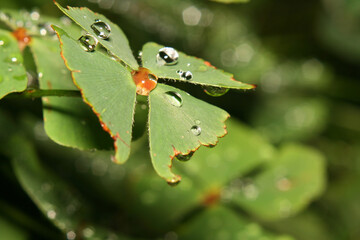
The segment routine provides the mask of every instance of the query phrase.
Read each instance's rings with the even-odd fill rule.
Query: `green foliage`
[[[69,7],[63,8],[48,1],[38,0],[21,1],[13,0],[0,2],[0,40],[7,40],[0,47],[0,148],[0,180],[4,186],[0,201],[0,235],[8,240],[19,239],[193,239],[277,239],[318,240],[359,239],[359,168],[360,150],[358,61],[360,52],[356,46],[359,4],[355,1],[298,2],[294,13],[292,4],[283,2],[252,1],[248,4],[219,4],[245,1],[206,1],[184,0],[176,2],[165,0],[101,0],[84,2],[70,1],[61,3],[75,6],[85,4],[101,14],[94,13],[86,8]],[[139,96],[140,84],[134,83],[138,72],[159,83],[147,96]],[[165,45],[175,47],[179,56],[176,64],[165,64],[157,57]],[[92,26],[98,18],[112,28],[110,37],[103,40]],[[92,36],[97,46],[87,52],[82,47],[80,36]],[[14,32],[23,27],[31,40],[28,44],[17,40]],[[256,91],[230,91],[222,98],[212,98],[203,92],[218,91],[213,96],[221,95],[230,89],[251,89],[258,84]],[[121,165],[111,162],[115,140],[115,159],[127,163]],[[59,39],[50,25],[57,29],[62,41],[62,57]],[[14,80],[15,73],[22,73],[24,78],[18,82]],[[14,55],[20,64],[8,61]],[[17,72],[7,70],[9,66],[18,67]],[[58,7],[71,19],[61,15]],[[38,9],[50,16],[39,14]],[[223,123],[231,113],[232,118]]]

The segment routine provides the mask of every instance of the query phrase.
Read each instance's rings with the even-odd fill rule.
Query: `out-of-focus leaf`
[[[312,200],[321,194],[325,187],[325,168],[323,156],[318,152],[312,149],[298,145],[286,145],[281,149],[280,153],[274,160],[270,162],[267,168],[262,172],[250,183],[243,187],[243,191],[236,194],[233,199],[235,203],[244,208],[248,211],[263,219],[270,220],[279,219],[293,215],[305,208]]]
[[[149,94],[149,132],[150,152],[153,165],[157,173],[166,180],[171,183],[175,183],[180,180],[180,176],[174,175],[171,171],[172,160],[174,156],[180,154],[185,155],[195,150],[202,145],[215,145],[220,137],[224,136],[226,133],[224,121],[230,116],[225,111],[207,103],[192,97],[187,93],[173,87],[162,84],[158,84],[156,88]]]
[[[269,137],[272,141],[276,142],[286,140],[292,140],[307,139],[323,130],[326,125],[326,120],[329,113],[326,102],[322,99],[314,98],[305,99],[300,97],[290,96],[284,97],[286,96],[278,97],[275,96],[270,99],[267,102],[262,108],[255,112],[254,122],[260,132]]]
[[[122,30],[118,26],[102,15],[97,13],[96,14],[87,8],[68,7],[68,9],[63,8],[57,3],[55,3],[62,12],[73,20],[82,28],[92,35],[108,50],[114,55],[127,64],[133,69],[136,70],[138,66],[137,62],[133,55],[126,37]],[[111,29],[110,38],[106,39],[99,37],[92,27],[95,22],[95,20],[99,20],[109,25]]]
[[[231,3],[245,3],[251,1],[249,0],[210,0],[210,1],[222,3],[228,4]]]
[[[5,240],[25,240],[29,239],[28,235],[24,230],[20,228],[1,216],[0,217],[0,226],[1,238]]]
[[[115,234],[107,229],[91,224],[89,219],[91,208],[88,207],[88,203],[75,191],[68,186],[59,178],[53,174],[41,164],[33,147],[29,141],[20,136],[13,137],[8,145],[9,147],[8,151],[13,159],[13,166],[17,177],[24,189],[44,214],[61,230],[65,233],[68,239],[74,239],[77,237],[90,240],[101,239],[112,239],[117,240],[128,239],[120,234]],[[17,151],[20,147],[23,151]]]
[[[68,97],[43,97],[44,122],[46,133],[51,139],[60,144],[67,146],[83,149],[89,149],[96,148],[98,149],[111,147],[111,140],[108,134],[101,128],[98,120],[89,107],[80,99]],[[31,45],[32,50],[37,67],[39,77],[40,89],[52,89],[75,90],[77,89],[72,80],[70,73],[67,69],[60,55],[60,51],[59,42],[48,39],[37,38],[33,38]]]
[[[122,163],[126,161],[129,156],[136,94],[136,87],[129,71],[117,61],[112,59],[107,55],[99,51],[89,52],[85,51],[79,43],[68,35],[60,28],[54,27],[58,34],[61,41],[62,55],[68,68],[72,71],[72,76],[76,84],[81,91],[84,99],[91,107],[100,120],[103,127],[111,135],[115,142],[115,161]]]
[[[142,52],[142,63],[144,67],[148,69],[159,78],[169,79],[173,79],[187,82],[196,84],[228,88],[241,89],[253,89],[255,86],[251,84],[242,83],[233,79],[233,75],[225,72],[214,67],[210,65],[210,63],[198,58],[189,56],[181,52],[178,52],[179,56],[176,64],[172,65],[165,65],[157,62],[157,55],[164,46],[156,44],[151,42],[144,45]],[[191,79],[187,80],[185,76],[181,77],[182,73],[186,73],[188,70],[192,75]]]
[[[180,239],[206,239],[210,240],[227,239],[256,240],[260,239],[269,240],[292,240],[293,238],[286,236],[275,236],[263,230],[258,224],[242,218],[229,209],[220,206],[216,206],[205,210],[196,216],[184,226],[183,226],[177,230]]]
[[[11,33],[0,29],[0,57],[1,55],[0,64],[0,99],[10,93],[15,92],[20,92],[25,90],[27,86],[27,78],[26,71],[23,65],[23,58],[20,51],[17,40],[13,37]]]
[[[184,164],[176,161],[174,165],[175,169],[176,170],[190,178],[196,180],[198,188],[209,190],[220,189],[228,184],[233,180],[247,173],[262,164],[273,158],[275,151],[275,149],[259,135],[254,131],[237,121],[232,119],[228,119],[226,124],[228,133],[214,148],[201,148],[195,152],[191,160]]]

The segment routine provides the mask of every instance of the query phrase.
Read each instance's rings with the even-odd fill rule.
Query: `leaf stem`
[[[81,97],[80,91],[76,90],[51,90],[33,89],[28,89],[30,90],[26,90],[20,93],[12,93],[7,96],[9,98],[37,98],[53,96],[62,97]]]

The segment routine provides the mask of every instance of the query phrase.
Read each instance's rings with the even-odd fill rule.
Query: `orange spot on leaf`
[[[12,32],[12,35],[17,39],[19,47],[19,48],[22,52],[23,50],[26,46],[30,44],[31,40],[31,38],[27,33],[27,32],[25,28],[17,28],[16,30]]]
[[[205,196],[202,201],[202,204],[206,206],[212,206],[217,203],[219,202],[221,194],[220,196],[220,190],[218,189],[214,189],[212,190],[207,194]]]

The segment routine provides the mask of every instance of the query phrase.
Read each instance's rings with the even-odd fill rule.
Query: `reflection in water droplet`
[[[184,155],[180,154],[176,155],[176,158],[180,161],[186,161],[190,160],[194,153],[195,152],[191,152],[188,154]]]
[[[200,129],[202,128],[196,125],[194,126],[190,129],[193,135],[194,133],[195,136],[199,136],[200,135],[202,130]]]
[[[19,60],[15,57],[12,57],[11,60],[12,63],[15,63]]]
[[[92,24],[91,27],[94,31],[95,34],[99,37],[103,39],[107,39],[109,38],[111,33],[111,29],[109,25],[106,23],[96,18],[95,23]]]
[[[178,93],[173,91],[169,91],[165,93],[165,96],[169,103],[174,106],[177,107],[181,107],[183,103],[183,101],[181,95]]]
[[[160,49],[156,57],[157,61],[158,64],[163,65],[173,65],[177,63],[178,61],[179,55],[177,51],[173,48],[169,47],[165,47]]]
[[[76,237],[76,233],[73,231],[69,231],[69,233],[68,231],[66,235],[68,240],[74,240]]]
[[[229,90],[229,88],[224,88],[212,86],[207,86],[203,88],[205,93],[206,93],[211,96],[216,97],[222,96],[222,95],[226,94]]]
[[[179,73],[180,79],[185,80],[191,80],[193,77],[192,73],[189,71],[185,71],[185,72],[181,70],[177,70],[178,75]]]
[[[55,219],[56,215],[56,212],[54,210],[50,210],[46,212],[48,213],[47,214],[48,218],[53,219]]]
[[[95,38],[89,34],[85,34],[78,39],[80,43],[84,50],[90,52],[94,51],[96,46],[97,46],[98,42],[96,38]]]

